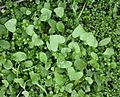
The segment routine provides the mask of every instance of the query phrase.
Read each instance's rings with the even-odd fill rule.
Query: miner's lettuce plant
[[[12,1],[7,0],[1,4],[6,4],[6,9],[0,9],[0,97],[120,97],[120,83],[119,79],[120,71],[120,38],[119,34],[120,30],[120,15],[119,11],[120,1],[116,0],[105,1],[101,0],[63,0],[65,1],[59,0],[55,1],[51,0],[30,0],[24,1],[18,4]]]

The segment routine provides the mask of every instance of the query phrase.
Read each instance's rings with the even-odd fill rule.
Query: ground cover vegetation
[[[19,4],[14,0],[0,0],[0,5],[6,5],[5,9],[0,9],[0,97],[120,97],[120,0],[25,0]]]

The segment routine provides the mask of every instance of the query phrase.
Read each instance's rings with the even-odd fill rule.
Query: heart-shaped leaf
[[[91,32],[90,32],[87,38],[86,42],[89,46],[96,47],[98,46],[98,42]]]
[[[78,37],[84,33],[85,33],[85,31],[81,25],[79,24],[74,30],[72,34],[73,38],[74,38]]]
[[[32,37],[32,44],[35,46],[40,46],[44,44],[42,40],[38,37],[38,35],[34,33]]]
[[[26,33],[31,36],[34,34],[34,25],[29,25],[26,29]]]
[[[71,81],[75,80],[79,80],[83,75],[83,72],[76,72],[73,67],[70,67],[66,70],[68,71],[68,75]]]
[[[63,23],[60,21],[58,23],[57,21],[56,27],[58,31],[63,32],[64,32],[65,27]]]
[[[59,18],[63,17],[64,13],[64,8],[62,7],[58,7],[54,9],[54,11],[58,17],[61,17]]]
[[[13,19],[8,20],[5,24],[5,27],[11,32],[15,32],[16,30],[16,26],[17,20],[13,18]]]
[[[80,48],[77,42],[70,42],[68,45],[69,48],[74,49],[76,53],[80,53]]]
[[[65,38],[63,36],[59,35],[51,35],[50,38],[50,45],[47,41],[47,46],[49,50],[56,51],[58,50],[58,45],[64,43],[65,42]]]
[[[40,20],[42,21],[46,21],[50,19],[52,12],[52,11],[46,8],[42,8],[41,11],[42,14],[41,15]]]

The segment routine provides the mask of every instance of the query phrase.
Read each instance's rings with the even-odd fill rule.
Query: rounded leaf
[[[0,47],[4,49],[9,49],[10,47],[10,43],[8,41],[4,40],[0,40]]]
[[[59,18],[63,17],[64,13],[64,8],[62,7],[58,7],[54,9],[54,11],[58,17],[61,17]]]
[[[5,63],[4,65],[3,63],[3,67],[8,70],[12,68],[13,67],[13,63],[9,60],[8,59]]]
[[[12,59],[17,62],[23,61],[26,60],[27,57],[25,53],[23,52],[17,52],[12,55]]]
[[[61,68],[68,68],[72,66],[72,62],[68,61],[63,61],[59,63],[58,62],[58,66]]]
[[[41,15],[40,20],[43,21],[48,21],[46,20],[50,19],[52,12],[52,11],[46,8],[42,8],[41,11],[42,14]]]
[[[16,26],[17,20],[15,19],[11,19],[9,20],[5,23],[5,27],[11,32],[15,32],[16,30]]]
[[[58,23],[57,21],[56,27],[59,32],[64,32],[65,27],[63,23],[60,21]]]

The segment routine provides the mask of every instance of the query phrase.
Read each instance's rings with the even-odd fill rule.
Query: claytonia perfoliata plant
[[[120,97],[120,38],[120,4],[119,0],[108,0],[110,1],[102,0],[39,0],[23,0],[23,2],[17,3],[13,0],[13,1],[8,0],[4,1],[4,0],[0,4],[5,4],[5,9],[0,9],[0,97]]]

